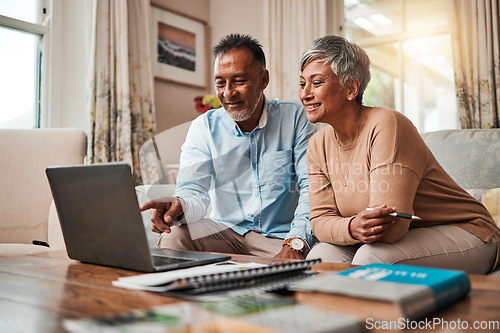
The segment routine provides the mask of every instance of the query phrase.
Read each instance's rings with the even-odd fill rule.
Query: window
[[[47,10],[41,0],[5,0],[0,2],[0,50],[0,99],[0,128],[35,128],[40,127],[40,120],[42,105],[41,93],[43,78],[42,57],[46,42],[44,40],[48,32],[47,22],[44,22]]]
[[[459,122],[456,103],[450,31],[448,27],[446,0],[344,0],[344,33],[346,38],[362,47],[370,57],[372,78],[365,92],[364,103],[368,105],[386,107],[400,111],[408,117],[421,133],[438,130],[459,128]]]

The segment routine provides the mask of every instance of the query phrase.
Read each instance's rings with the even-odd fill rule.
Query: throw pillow
[[[499,225],[500,203],[500,188],[496,188],[485,191],[482,196],[481,201],[489,211],[497,225]]]

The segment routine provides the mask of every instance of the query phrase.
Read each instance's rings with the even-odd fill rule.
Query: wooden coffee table
[[[176,303],[182,300],[150,292],[129,290],[112,286],[111,282],[119,277],[140,274],[136,272],[101,266],[80,263],[67,258],[63,251],[13,257],[0,257],[0,332],[64,332],[62,323],[64,319],[79,319],[123,314],[131,310]],[[424,319],[428,321],[439,320],[456,323],[459,321],[468,323],[469,329],[444,329],[440,327],[434,327],[436,332],[500,332],[499,326],[493,329],[471,329],[474,323],[496,322],[497,326],[500,321],[500,277],[471,275],[472,291],[468,297]],[[363,326],[368,325],[367,332],[389,332],[389,330],[377,329],[376,322],[367,322],[367,318],[387,318],[387,313],[367,303],[363,306],[350,304],[349,297],[342,301],[332,302],[328,295],[308,295],[297,293],[293,296],[300,302],[357,317]],[[270,258],[261,258],[250,256],[234,255],[233,260],[241,262],[258,262],[271,264],[284,261]],[[312,270],[335,271],[349,268],[349,265],[320,263]],[[430,330],[426,327],[412,331],[426,332]]]

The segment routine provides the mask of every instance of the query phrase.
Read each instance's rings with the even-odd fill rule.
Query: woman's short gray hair
[[[342,86],[354,79],[358,79],[360,83],[359,90],[356,100],[361,105],[364,91],[371,77],[370,70],[370,61],[365,51],[357,45],[348,41],[345,38],[337,36],[331,35],[316,39],[308,50],[304,52],[301,62],[301,72],[311,61],[323,60],[325,65],[330,65],[332,70],[338,77]]]

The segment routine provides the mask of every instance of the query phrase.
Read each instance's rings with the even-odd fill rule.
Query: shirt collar
[[[267,122],[267,114],[268,105],[264,95],[263,104],[263,110],[257,126],[257,128],[262,128],[266,126]]]

